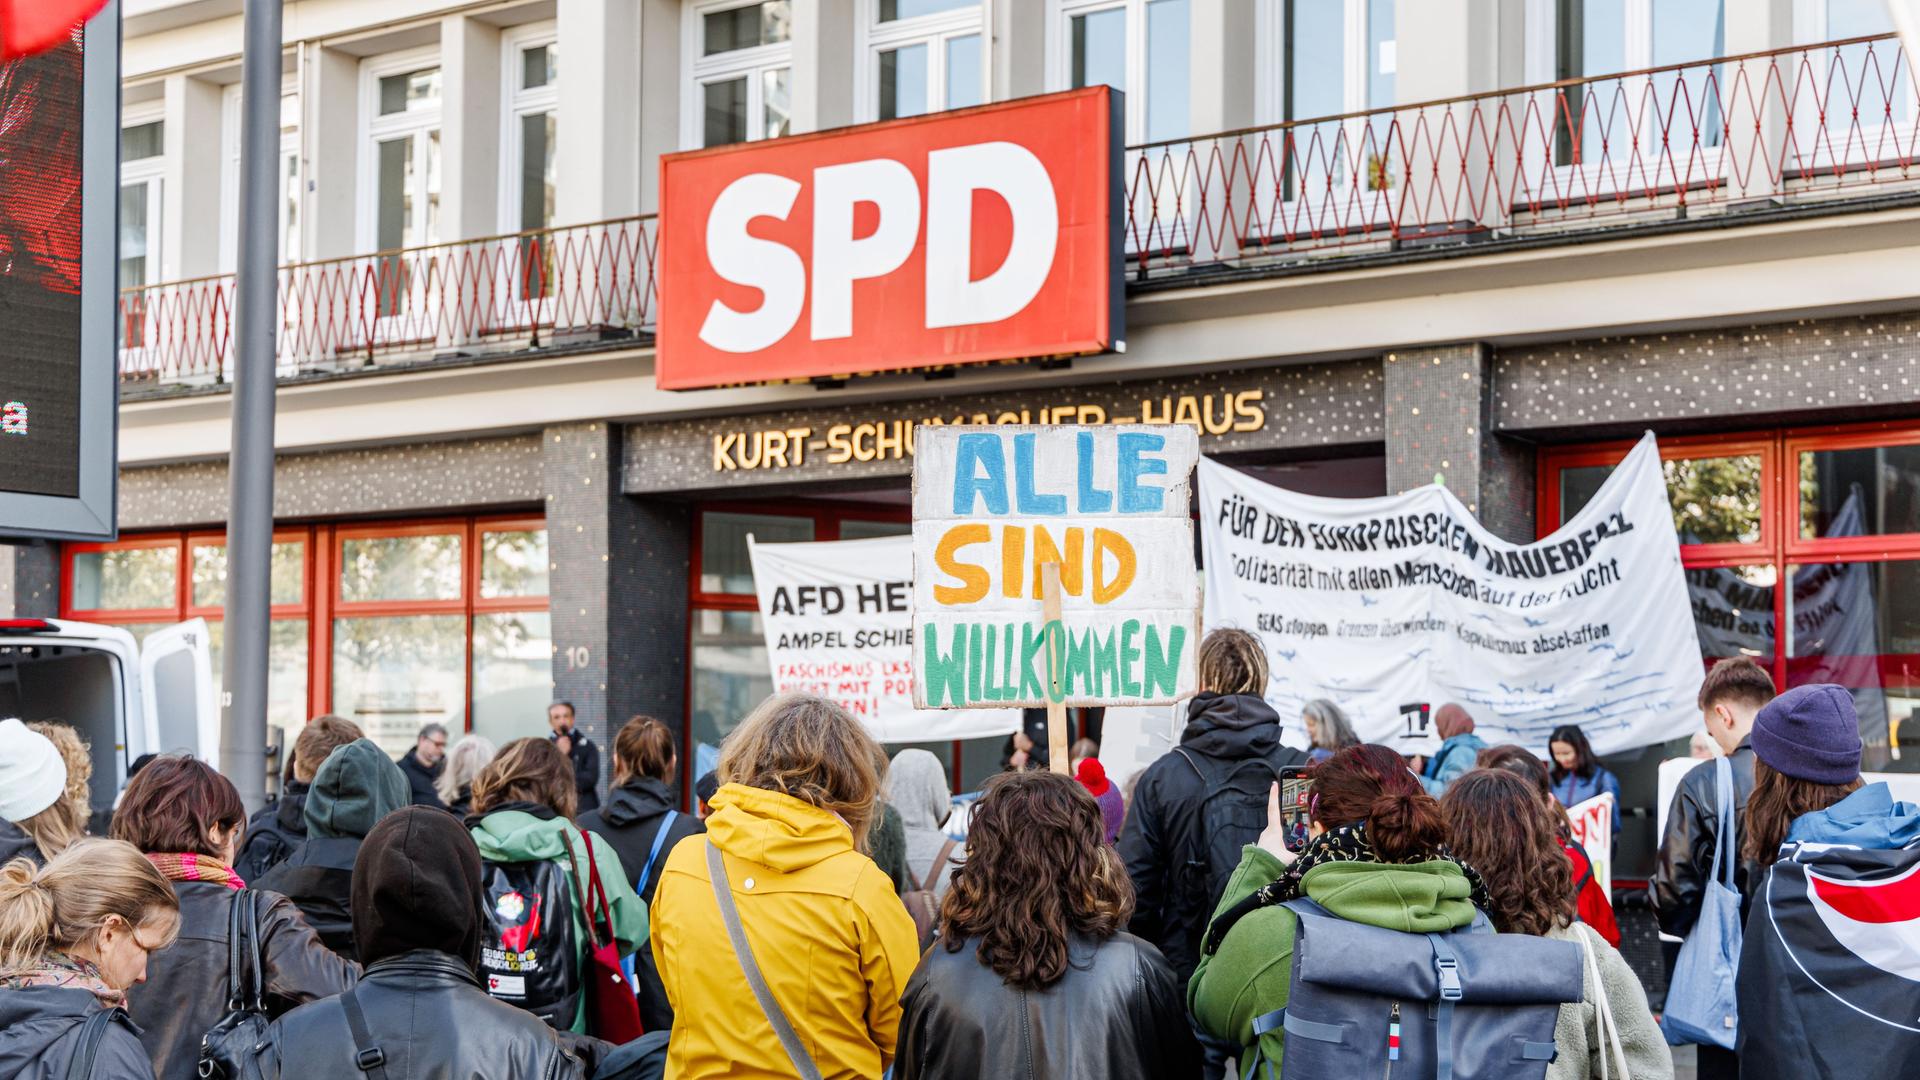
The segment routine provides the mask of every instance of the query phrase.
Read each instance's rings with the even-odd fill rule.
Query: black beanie
[[[385,816],[367,835],[359,848],[352,875],[351,904],[355,942],[360,962],[365,965],[409,950],[432,949],[458,956],[471,967],[478,963],[483,930],[481,861],[475,842],[455,817],[436,807],[409,807]]]

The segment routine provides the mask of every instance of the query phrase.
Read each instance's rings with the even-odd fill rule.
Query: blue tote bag
[[[1735,887],[1734,796],[1731,765],[1726,757],[1715,759],[1715,785],[1719,816],[1713,878],[1705,884],[1699,918],[1682,945],[1672,974],[1662,1023],[1669,1043],[1689,1043],[1735,1049],[1737,1032],[1736,974],[1743,941],[1740,895]]]

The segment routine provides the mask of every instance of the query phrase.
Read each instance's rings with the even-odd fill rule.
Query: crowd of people
[[[318,716],[295,739],[277,800],[249,818],[229,780],[191,756],[159,755],[132,773],[103,838],[87,837],[91,755],[68,726],[0,722],[0,1075],[40,1078],[241,1076],[498,1077],[1178,1077],[1372,1075],[1375,1062],[1461,1077],[1671,1077],[1670,1039],[1618,949],[1621,931],[1566,809],[1620,788],[1576,726],[1554,730],[1543,758],[1517,745],[1487,745],[1459,704],[1436,710],[1439,747],[1414,757],[1360,740],[1336,703],[1316,699],[1301,711],[1308,747],[1287,745],[1258,639],[1224,628],[1206,636],[1178,745],[1123,786],[1109,780],[1092,741],[1075,743],[1066,770],[1048,769],[1045,732],[1024,726],[962,820],[943,761],[918,747],[888,756],[860,722],[829,700],[794,694],[772,696],[735,726],[684,814],[673,789],[682,766],[668,725],[636,716],[611,738],[611,787],[598,797],[599,750],[556,702],[546,735],[494,744],[429,723],[397,762],[344,717]],[[1699,935],[1724,884],[1747,917],[1784,844],[1912,842],[1920,813],[1859,780],[1861,741],[1848,694],[1835,686],[1802,687],[1777,696],[1764,668],[1741,659],[1711,669],[1699,697],[1705,730],[1722,753],[1687,772],[1672,802],[1652,892],[1664,930]],[[1778,1076],[1779,1031],[1748,1023],[1699,1049],[1700,1076]],[[1299,806],[1282,806],[1282,777],[1308,782]],[[1751,938],[1739,963],[1765,970]],[[1738,981],[1744,1013],[1756,976]]]

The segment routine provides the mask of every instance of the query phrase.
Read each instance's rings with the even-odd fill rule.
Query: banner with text
[[[912,694],[912,538],[903,536],[859,540],[768,544],[749,542],[749,551],[775,691],[809,693],[841,703],[882,742],[942,741],[1011,734],[1020,724],[1015,710],[955,712],[915,709]]]
[[[914,553],[915,701],[926,708],[1042,706],[1051,700],[1073,705],[1167,704],[1194,691],[1198,603],[1189,502],[1190,476],[1198,455],[1197,431],[1186,425],[933,427],[919,431],[914,476]],[[1061,618],[1050,624],[1043,615],[1043,566],[1059,565]]]
[[[1438,484],[1383,498],[1339,499],[1294,494],[1207,460],[1199,473],[1208,627],[1238,626],[1260,635],[1272,664],[1268,693],[1296,742],[1304,738],[1298,715],[1305,702],[1324,697],[1343,707],[1362,739],[1396,745],[1430,739],[1431,714],[1446,702],[1458,702],[1475,717],[1478,734],[1490,744],[1514,742],[1544,754],[1552,727],[1578,723],[1599,753],[1612,753],[1687,735],[1700,724],[1695,702],[1703,667],[1656,443],[1650,433],[1633,449],[1586,506],[1550,537],[1532,544],[1513,545],[1490,534],[1452,494]]]

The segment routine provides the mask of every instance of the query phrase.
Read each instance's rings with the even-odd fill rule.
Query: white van
[[[92,804],[96,819],[111,811],[132,761],[144,753],[186,752],[218,765],[220,710],[214,696],[207,624],[198,618],[152,632],[138,647],[131,633],[120,627],[63,620],[0,618],[0,717],[17,717],[26,721],[57,721],[71,725],[91,744],[93,761]]]

